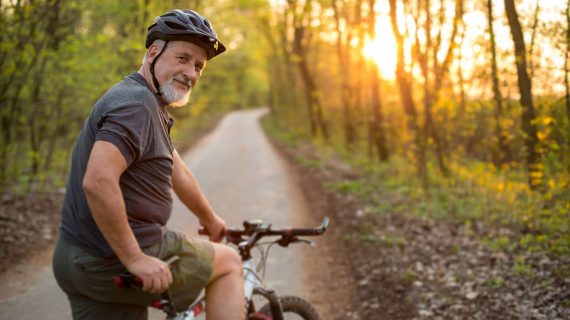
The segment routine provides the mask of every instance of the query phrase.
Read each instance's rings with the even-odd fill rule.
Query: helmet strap
[[[167,41],[165,41],[164,45],[161,50],[154,59],[152,63],[151,62],[150,70],[152,75],[153,81],[153,83],[157,91],[157,93],[155,93],[159,96],[162,96],[162,94],[160,90],[160,86],[158,81],[155,75],[155,69],[154,71],[155,65],[158,59],[162,54],[165,50],[169,42]]]

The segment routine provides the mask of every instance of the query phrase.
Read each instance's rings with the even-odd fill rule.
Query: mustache
[[[175,80],[185,85],[189,88],[191,89],[192,88],[192,84],[190,79],[189,79],[184,76],[177,76],[172,79]]]

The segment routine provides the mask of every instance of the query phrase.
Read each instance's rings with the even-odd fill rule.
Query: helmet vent
[[[169,27],[173,29],[181,30],[185,30],[188,28],[184,26],[176,23],[174,22],[169,21],[165,21],[165,24]]]

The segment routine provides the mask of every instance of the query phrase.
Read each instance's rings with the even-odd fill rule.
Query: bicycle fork
[[[252,303],[252,297],[254,293],[264,296],[269,302],[273,320],[283,320],[283,312],[281,304],[275,290],[264,288],[255,270],[253,258],[243,261],[244,283],[244,292],[246,300],[246,318],[247,320],[247,310],[250,308],[247,304]]]

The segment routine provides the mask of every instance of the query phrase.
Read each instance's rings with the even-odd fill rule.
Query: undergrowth
[[[365,205],[367,213],[372,214],[394,213],[415,215],[430,219],[442,219],[469,226],[479,222],[485,224],[490,232],[482,236],[484,241],[495,250],[508,251],[537,251],[555,255],[570,256],[570,191],[568,177],[554,177],[547,179],[543,191],[534,191],[529,189],[524,171],[520,169],[500,169],[491,164],[472,160],[460,162],[456,161],[450,164],[450,175],[446,178],[439,175],[436,169],[428,166],[430,179],[428,188],[424,188],[417,177],[412,163],[404,157],[394,155],[387,163],[378,162],[362,152],[347,151],[338,143],[325,143],[317,139],[307,139],[300,129],[290,128],[286,130],[269,119],[264,119],[264,126],[268,133],[286,146],[297,146],[309,143],[319,154],[318,159],[309,159],[298,155],[297,160],[300,164],[313,169],[325,169],[327,161],[332,159],[348,164],[358,176],[326,184],[324,188],[354,195]],[[516,267],[522,273],[527,273],[526,266],[521,264]],[[490,286],[500,285],[500,281],[496,282]]]

